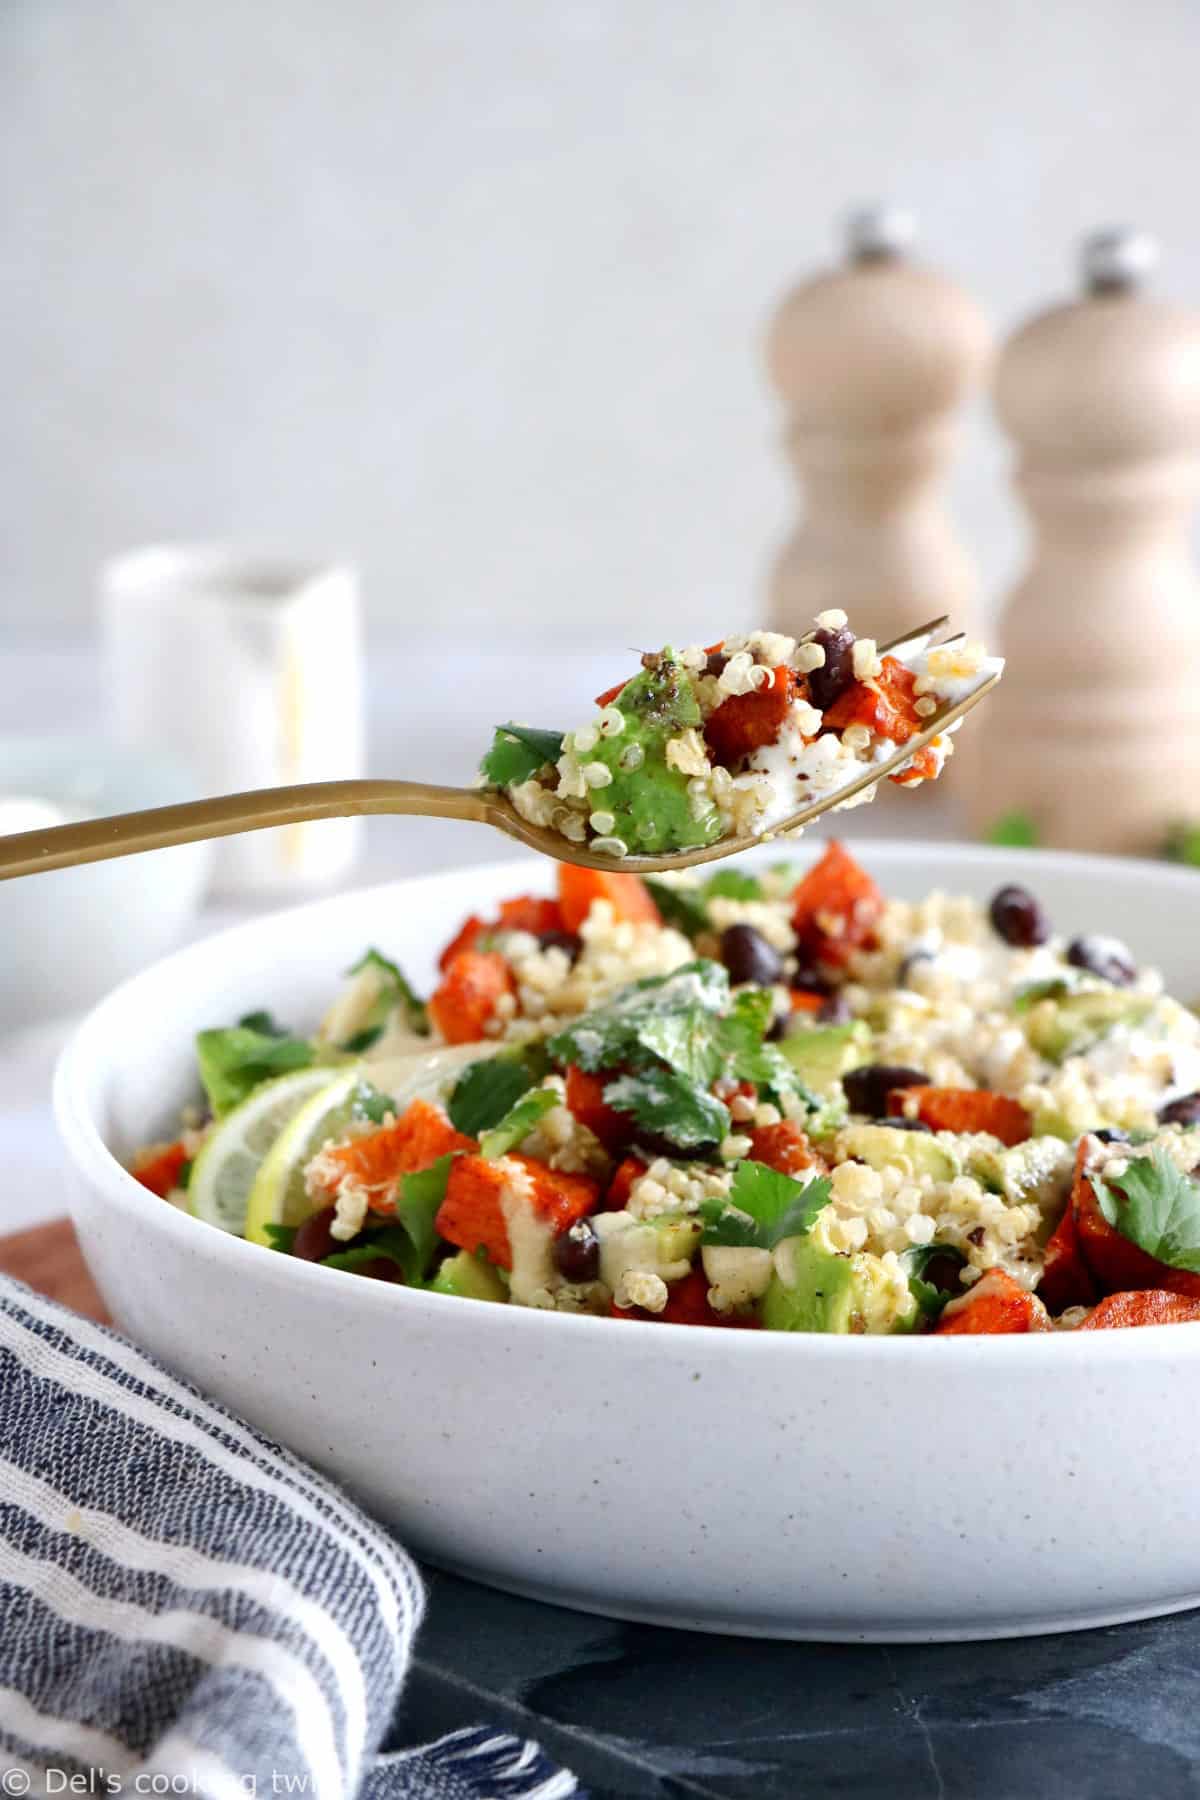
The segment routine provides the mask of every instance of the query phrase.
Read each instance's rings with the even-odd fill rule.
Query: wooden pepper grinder
[[[1032,563],[1010,599],[997,646],[1009,659],[1004,681],[971,723],[974,746],[967,799],[974,829],[988,835],[1007,814],[1032,827],[1039,843],[1100,850],[1157,853],[1173,820],[1200,817],[1200,586],[1189,544],[1189,528],[1200,489],[1200,313],[1148,297],[1143,282],[1157,258],[1154,243],[1135,231],[1094,234],[1083,244],[1083,297],[1035,317],[1014,335],[999,360],[995,398],[999,417],[1017,444],[1016,485],[1032,518]]]
[[[948,279],[909,260],[913,216],[896,208],[874,207],[853,214],[848,223],[846,263],[802,283],[784,298],[770,325],[767,350],[770,375],[787,412],[786,446],[806,496],[804,520],[777,560],[771,583],[771,621],[790,634],[808,628],[814,613],[833,606],[845,609],[857,631],[888,639],[943,612],[975,636],[976,577],[944,511],[938,491],[954,442],[956,412],[983,372],[991,347],[987,323],[972,299]]]

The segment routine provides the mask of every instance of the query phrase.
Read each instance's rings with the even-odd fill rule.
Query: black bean
[[[576,934],[559,930],[550,930],[539,935],[538,943],[541,949],[558,948],[563,950],[572,964],[578,959],[582,949],[582,939]]]
[[[888,1112],[888,1095],[894,1090],[930,1084],[928,1074],[910,1067],[876,1064],[851,1070],[842,1077],[843,1088],[851,1111],[874,1118],[884,1115]]]
[[[932,1128],[920,1119],[910,1119],[898,1116],[888,1116],[873,1121],[873,1123],[886,1126],[893,1129],[904,1131],[926,1133],[932,1134]]]
[[[835,991],[831,981],[812,964],[798,962],[795,968],[787,978],[789,987],[795,990],[827,996]]]
[[[750,924],[738,923],[726,928],[721,934],[720,945],[721,958],[734,984],[753,983],[762,986],[772,986],[781,981],[783,973],[782,958],[760,933]]]
[[[1066,960],[1074,966],[1083,969],[1116,986],[1127,986],[1136,979],[1137,969],[1131,953],[1119,940],[1105,937],[1081,936],[1071,941],[1066,950]]]
[[[853,682],[853,661],[854,635],[846,626],[834,629],[818,628],[811,639],[825,651],[825,664],[807,675],[811,704],[824,713]]]
[[[718,677],[723,673],[729,659],[721,650],[709,652],[706,662],[705,671],[709,676]]]
[[[589,1219],[584,1218],[576,1221],[567,1231],[556,1238],[553,1247],[553,1259],[560,1274],[569,1282],[582,1283],[594,1281],[598,1275],[600,1263],[600,1241]]]
[[[1008,885],[998,890],[990,902],[989,915],[993,927],[1004,942],[1015,947],[1033,947],[1046,941],[1050,934],[1049,923],[1037,900],[1026,890],[1018,886]]]
[[[1187,1127],[1200,1125],[1200,1092],[1194,1092],[1188,1095],[1180,1097],[1164,1106],[1158,1113],[1159,1122],[1165,1124],[1176,1124]]]
[[[1096,1130],[1091,1134],[1104,1143],[1129,1142],[1129,1134],[1118,1128],[1102,1128]]]
[[[332,1237],[331,1229],[335,1216],[335,1207],[327,1206],[310,1216],[298,1229],[292,1245],[292,1254],[306,1260],[317,1262],[338,1250],[344,1249],[345,1245]]]

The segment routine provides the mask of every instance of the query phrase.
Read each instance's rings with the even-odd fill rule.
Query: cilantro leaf
[[[394,1100],[367,1082],[361,1082],[353,1097],[351,1109],[353,1115],[358,1118],[364,1118],[377,1125],[382,1125],[387,1117],[396,1113],[396,1105]]]
[[[492,747],[482,760],[480,768],[486,782],[495,787],[517,785],[531,778],[545,765],[557,762],[562,753],[563,733],[516,726],[511,724],[496,728]]]
[[[436,1247],[437,1237],[434,1221],[445,1197],[451,1167],[456,1153],[452,1152],[441,1157],[427,1169],[405,1175],[402,1179],[396,1202],[396,1217],[411,1241],[413,1253],[411,1283],[424,1278]]]
[[[829,1200],[833,1185],[828,1177],[820,1177],[805,1186],[789,1207],[768,1229],[768,1248],[789,1236],[806,1235]]]
[[[240,1027],[255,1031],[265,1036],[282,1038],[290,1036],[288,1029],[277,1024],[268,1010],[257,1010],[243,1016],[237,1021]]]
[[[631,1074],[661,1074],[660,1063],[675,1077],[671,1100],[654,1101],[639,1089],[638,1100],[643,1109],[682,1105],[680,1084],[692,1086],[688,1145],[711,1139],[712,1132],[698,1138],[697,1112],[715,1122],[709,1090],[721,1078],[748,1082],[781,1098],[799,1094],[813,1110],[820,1104],[807,1093],[777,1046],[764,1041],[774,1013],[769,991],[750,987],[732,996],[726,969],[714,962],[699,958],[664,977],[651,977],[627,986],[602,1006],[576,1020],[550,1040],[546,1048],[555,1065],[575,1063],[589,1072],[623,1070]],[[639,1121],[654,1129],[648,1116]]]
[[[994,845],[1013,847],[1036,847],[1038,843],[1038,832],[1034,821],[1026,814],[1018,810],[1013,810],[1000,815],[984,834],[985,841]]]
[[[701,1244],[752,1245],[770,1250],[785,1237],[806,1235],[831,1196],[832,1184],[828,1177],[818,1177],[806,1184],[753,1159],[736,1163],[728,1199],[703,1201],[700,1211],[705,1223]]]
[[[734,996],[730,1012],[718,1023],[715,1036],[721,1059],[720,1074],[732,1080],[751,1083],[777,1101],[796,1096],[802,1099],[811,1114],[819,1111],[823,1103],[803,1083],[792,1064],[777,1044],[767,1041],[766,1036],[774,1020],[774,1005],[770,991],[760,988],[746,988]]]
[[[718,1024],[716,1038],[722,1061],[721,1073],[737,1080],[790,1089],[794,1084],[794,1077],[790,1067],[774,1045],[766,1043],[765,1036],[773,1023],[774,1005],[770,991],[763,988],[745,988],[734,997],[730,1011]]]
[[[389,1225],[383,1229],[357,1239],[343,1250],[335,1252],[321,1259],[322,1266],[354,1272],[382,1257],[398,1265],[406,1284],[412,1285],[414,1280],[415,1257],[413,1244],[406,1231],[398,1225]]]
[[[732,1247],[760,1247],[759,1227],[755,1221],[732,1209],[726,1200],[710,1198],[700,1202],[699,1215],[704,1222],[700,1241],[701,1245]]]
[[[774,1045],[763,1042],[772,1021],[772,998],[765,988],[743,988],[741,994],[729,995],[729,975],[719,963],[699,959],[666,976],[651,976],[630,986],[553,1037],[548,1047],[553,1062],[575,1062],[589,1071],[646,1065],[646,1051],[694,1082],[710,1087],[720,1076],[792,1090],[795,1084],[791,1069]]]
[[[198,1032],[195,1042],[200,1077],[214,1115],[219,1118],[233,1109],[260,1083],[280,1074],[311,1065],[314,1060],[313,1046],[303,1040],[271,1034],[243,1025],[230,1028],[215,1028]]]
[[[721,1059],[712,1049],[715,1020],[731,1006],[727,971],[716,963],[699,958],[665,976],[649,977],[628,985],[601,1006],[573,1021],[567,1028],[548,1041],[547,1049],[553,1063],[574,1063],[591,1072],[634,1064],[646,1064],[647,1053],[667,1059],[669,1055],[682,1057],[681,1072],[690,1073],[703,1069],[711,1082],[720,1073]]]
[[[1200,824],[1180,821],[1171,827],[1164,846],[1164,855],[1169,859],[1200,867]]]
[[[368,1048],[382,1033],[388,1014],[395,1006],[400,1008],[410,1029],[422,1035],[428,1035],[429,1025],[427,1009],[397,964],[384,956],[376,948],[370,948],[346,973],[355,976],[370,967],[380,979],[380,994],[373,1010],[379,1017],[373,1016],[366,1031],[360,1033],[344,1047],[356,1053]]]
[[[1105,1219],[1127,1239],[1155,1259],[1177,1269],[1200,1274],[1200,1188],[1161,1149],[1155,1148],[1149,1157],[1133,1159],[1121,1175],[1107,1180],[1095,1173],[1089,1177]]]
[[[722,1059],[717,1042],[718,1021],[715,1015],[699,1009],[652,1014],[639,1024],[637,1031],[637,1045],[652,1052],[670,1067],[693,1082],[705,1087],[711,1085],[721,1071]]]
[[[700,958],[663,977],[650,977],[625,987],[603,1005],[573,1021],[547,1043],[548,1055],[556,1065],[575,1063],[588,1072],[625,1071],[623,1079],[637,1081],[628,1089],[612,1084],[606,1091],[612,1105],[624,1104],[650,1130],[660,1131],[681,1149],[721,1139],[727,1133],[729,1114],[708,1092],[720,1078],[749,1082],[781,1098],[795,1094],[811,1099],[776,1046],[764,1041],[774,1013],[769,991],[750,987],[732,996],[726,969],[714,962]]]
[[[526,1093],[492,1129],[484,1133],[480,1140],[480,1153],[486,1160],[496,1160],[515,1148],[532,1132],[543,1117],[561,1102],[561,1096],[554,1089],[537,1088]]]
[[[420,1285],[429,1267],[438,1241],[434,1221],[445,1196],[449,1173],[455,1153],[446,1154],[425,1170],[403,1176],[397,1196],[395,1219],[380,1228],[370,1228],[341,1250],[321,1258],[323,1266],[354,1272],[382,1255],[397,1265],[407,1285]]]
[[[469,1064],[459,1079],[448,1103],[448,1115],[453,1126],[466,1135],[478,1138],[484,1132],[497,1126],[535,1082],[524,1062],[504,1055],[499,1055]]]
[[[761,883],[757,878],[737,869],[717,871],[705,884],[703,892],[706,900],[717,897],[724,897],[744,901],[754,901],[763,899],[763,891]]]
[[[701,890],[683,887],[646,877],[643,882],[651,895],[665,923],[675,928],[691,939],[710,928]]]
[[[685,1152],[717,1146],[729,1132],[732,1123],[727,1108],[707,1091],[673,1069],[656,1067],[633,1074],[621,1075],[604,1089],[604,1101],[618,1110],[632,1113],[639,1124]]]
[[[909,1287],[921,1313],[930,1318],[938,1317],[950,1299],[962,1292],[961,1288],[947,1289],[925,1278],[927,1270],[934,1264],[954,1265],[960,1268],[965,1265],[966,1258],[957,1247],[946,1244],[931,1243],[924,1245],[915,1245],[902,1252],[899,1259],[907,1275]]]
[[[194,1159],[187,1159],[180,1166],[175,1181],[175,1186],[179,1189],[185,1191],[189,1188],[194,1165]]]
[[[770,1248],[784,1236],[805,1235],[828,1200],[832,1189],[831,1180],[823,1175],[805,1184],[793,1177],[754,1160],[745,1160],[736,1164],[729,1196],[729,1203],[751,1216],[764,1234],[764,1246]]]
[[[287,1254],[291,1253],[297,1233],[297,1227],[275,1222],[268,1222],[263,1225],[263,1230],[268,1239],[271,1248]]]

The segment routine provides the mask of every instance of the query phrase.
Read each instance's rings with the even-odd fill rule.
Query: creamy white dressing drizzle
[[[534,1207],[532,1183],[527,1171],[518,1163],[504,1157],[496,1165],[504,1171],[505,1181],[500,1193],[500,1204],[508,1235],[511,1254],[510,1295],[513,1302],[523,1305],[535,1304],[534,1295],[553,1289],[559,1279],[553,1260],[554,1229],[550,1223],[538,1215]]]
[[[977,670],[969,675],[953,676],[939,674],[929,675],[929,650],[903,658],[905,665],[917,676],[925,676],[932,681],[937,699],[944,704],[956,704],[965,699],[984,682],[1004,669],[1004,659],[996,656],[983,656]]]

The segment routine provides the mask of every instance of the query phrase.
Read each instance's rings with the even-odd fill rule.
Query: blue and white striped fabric
[[[186,1794],[208,1800],[281,1793],[362,1800],[555,1800],[578,1793],[574,1777],[548,1762],[536,1745],[481,1728],[458,1733],[417,1750],[377,1755],[393,1715],[424,1604],[418,1573],[407,1555],[337,1490],[294,1457],[163,1369],[123,1339],[0,1276],[0,1793]]]

